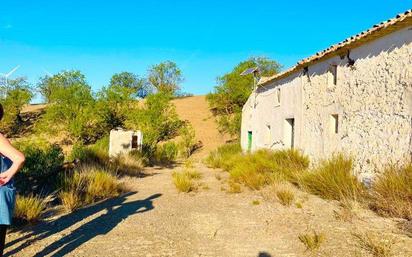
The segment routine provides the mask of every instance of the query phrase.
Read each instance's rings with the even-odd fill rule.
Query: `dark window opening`
[[[133,135],[132,138],[132,149],[137,149],[138,147],[138,137],[137,135]]]

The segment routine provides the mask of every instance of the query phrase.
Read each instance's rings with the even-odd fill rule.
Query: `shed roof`
[[[412,25],[412,8],[400,14],[393,18],[375,25],[371,28],[348,38],[341,42],[333,45],[326,49],[300,61],[294,66],[287,70],[269,77],[262,77],[257,86],[262,86],[279,79],[286,77],[292,73],[316,63],[334,56],[346,54],[348,50],[352,49],[398,30],[406,27]]]

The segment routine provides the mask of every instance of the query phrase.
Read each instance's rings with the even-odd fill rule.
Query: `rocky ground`
[[[362,251],[353,234],[369,231],[378,235],[382,239],[394,239],[392,250],[393,256],[412,256],[412,239],[399,229],[395,220],[381,218],[366,210],[359,210],[351,221],[344,221],[337,218],[340,208],[336,202],[327,202],[318,198],[296,190],[297,201],[302,204],[302,209],[295,206],[285,207],[270,197],[270,190],[263,193],[244,190],[239,194],[226,193],[225,173],[209,169],[199,162],[196,168],[203,174],[198,191],[187,194],[178,193],[172,182],[171,174],[173,169],[153,168],[147,171],[148,176],[141,178],[128,178],[123,181],[130,187],[131,192],[114,199],[108,200],[80,210],[74,213],[53,218],[39,224],[12,232],[7,237],[6,256],[22,257],[27,256],[76,256],[80,257],[105,256],[218,256],[226,257],[262,256],[371,256],[368,251]],[[314,230],[324,234],[325,240],[318,252],[306,251],[305,246],[299,241],[298,236]]]

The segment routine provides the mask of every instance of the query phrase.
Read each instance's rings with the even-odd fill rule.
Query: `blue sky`
[[[165,60],[175,61],[182,69],[185,79],[182,90],[196,94],[205,94],[211,91],[218,76],[228,71],[239,62],[249,57],[265,55],[280,62],[286,68],[293,65],[297,61],[378,23],[412,7],[412,1],[401,0],[393,1],[356,1],[352,0],[340,1],[266,1],[262,0],[246,1],[219,0],[197,1],[180,0],[168,1],[162,0],[146,1],[118,0],[114,1],[48,0],[0,0],[0,72],[6,72],[17,65],[22,65],[14,76],[27,76],[32,83],[36,83],[39,77],[45,75],[45,70],[54,73],[67,69],[79,69],[85,74],[94,91],[107,84],[112,74],[123,71],[129,71],[144,76],[149,66]]]

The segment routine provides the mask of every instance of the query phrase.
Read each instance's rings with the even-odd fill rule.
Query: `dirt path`
[[[370,214],[353,223],[346,223],[336,220],[332,214],[337,205],[306,195],[300,197],[305,200],[302,209],[294,207],[285,207],[275,202],[263,200],[260,193],[246,191],[240,194],[230,194],[221,190],[226,174],[210,170],[201,164],[197,164],[197,168],[203,173],[202,184],[198,192],[186,194],[178,193],[172,183],[170,169],[150,169],[151,175],[141,179],[131,178],[126,181],[133,191],[121,197],[103,202],[80,210],[75,213],[29,228],[25,231],[12,233],[7,238],[6,256],[76,256],[80,257],[107,256],[220,256],[225,257],[262,256],[306,256],[305,249],[298,239],[298,235],[306,231],[310,228],[326,232],[327,239],[319,256],[353,256],[355,247],[350,231],[359,227],[388,232],[398,236],[396,252],[396,256],[412,256],[412,239],[398,234],[393,222]],[[258,199],[261,203],[257,205],[251,203]],[[205,189],[206,184],[210,189]]]

